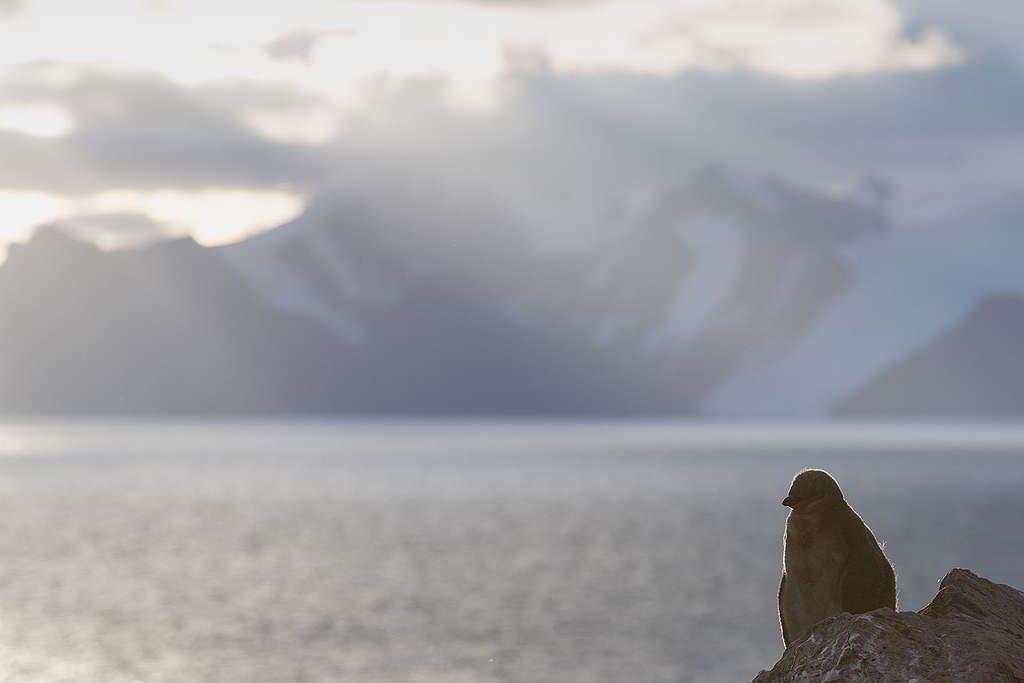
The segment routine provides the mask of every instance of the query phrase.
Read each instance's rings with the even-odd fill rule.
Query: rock
[[[953,569],[942,579],[937,596],[919,612],[897,612],[884,608],[860,615],[840,614],[822,621],[806,637],[790,646],[771,671],[763,671],[754,679],[754,683],[824,682],[847,683],[894,681],[909,683],[1024,683],[1024,593],[1009,586],[993,583],[964,569]]]

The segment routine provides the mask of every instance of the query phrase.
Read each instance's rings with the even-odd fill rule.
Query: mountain
[[[873,377],[854,393],[837,402],[833,409],[839,416],[916,418],[927,417],[1024,418],[1024,367],[1020,362],[1020,349],[1024,347],[1024,295],[998,295],[983,299],[962,323],[938,336],[920,349]]]
[[[571,269],[561,264],[554,271],[574,273],[573,286],[561,288],[562,298],[537,297],[551,317],[571,324],[574,338],[585,338],[615,358],[628,358],[627,375],[642,376],[640,390],[654,406],[670,406],[669,412],[698,413],[708,392],[744,367],[761,366],[793,348],[852,282],[844,251],[853,243],[887,231],[886,220],[877,206],[816,195],[776,181],[742,179],[710,167],[683,183],[664,189],[630,231],[575,257]]]
[[[104,253],[53,228],[40,229],[28,246],[13,245],[0,271],[0,318],[5,322],[0,340],[0,412],[17,414],[84,413],[248,413],[313,412],[329,404],[343,405],[344,393],[336,377],[344,371],[332,352],[337,342],[327,330],[297,316],[287,316],[260,298],[211,251],[186,238],[140,249]]]
[[[1017,254],[1024,248],[1024,232],[1019,228],[1024,205],[1018,196],[1000,197],[939,220],[903,221],[890,231],[850,243],[843,256],[851,275],[849,284],[791,349],[763,363],[751,364],[725,378],[702,398],[701,409],[704,414],[723,416],[794,417],[825,416],[836,412],[848,414],[843,401],[858,394],[866,384],[964,323],[985,299],[1002,294],[1024,294],[1024,271],[1019,266]],[[992,375],[971,375],[975,368],[961,367],[965,391],[984,390]],[[1019,409],[1008,404],[994,414],[1009,414]],[[991,391],[998,396],[1001,390],[992,385]],[[963,416],[977,415],[971,410]]]
[[[571,341],[548,335],[519,320],[513,313],[521,285],[538,269],[536,254],[523,242],[520,231],[503,222],[500,214],[487,204],[445,203],[432,196],[427,206],[414,190],[380,201],[342,190],[317,198],[298,220],[245,242],[219,249],[217,253],[263,297],[285,315],[296,315],[329,328],[337,338],[336,356],[344,358],[351,409],[358,413],[436,415],[571,415],[616,414],[627,407],[603,384],[605,374],[588,359],[574,354]]]
[[[707,167],[688,178],[648,191],[642,203],[613,192],[604,200],[612,228],[570,247],[539,242],[513,201],[495,193],[452,191],[421,178],[409,183],[368,183],[323,191],[296,220],[239,243],[210,249],[182,239],[121,251],[101,251],[52,227],[40,230],[28,244],[13,246],[0,271],[0,411],[7,413],[294,413],[402,415],[759,416],[1019,414],[1007,339],[1017,338],[1016,307],[992,295],[1024,291],[1024,279],[1014,259],[1024,242],[1014,222],[1017,204],[918,227],[893,227],[885,209],[886,189],[878,180],[850,195],[821,194],[776,180],[751,178]]]
[[[743,179],[710,167],[682,182],[661,188],[623,231],[570,251],[543,250],[532,244],[506,204],[485,194],[455,195],[424,183],[383,192],[342,189],[316,197],[301,218],[272,231],[218,251],[239,274],[281,310],[328,326],[367,375],[361,383],[363,402],[369,412],[615,415],[693,415],[707,391],[742,366],[760,363],[790,349],[848,285],[850,274],[842,252],[853,241],[885,232],[887,226],[880,208],[869,203],[817,195],[776,181]]]

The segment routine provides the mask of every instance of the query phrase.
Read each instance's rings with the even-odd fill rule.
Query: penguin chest
[[[793,641],[805,635],[817,622],[842,611],[841,590],[840,582],[845,555],[839,537],[817,526],[814,519],[802,519],[792,514],[787,523],[787,530],[784,563],[786,579],[780,599],[780,611]]]

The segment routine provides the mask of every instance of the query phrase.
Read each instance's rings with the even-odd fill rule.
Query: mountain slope
[[[692,414],[704,393],[739,367],[788,350],[846,286],[849,274],[841,253],[850,242],[885,230],[885,221],[876,207],[848,200],[822,197],[777,182],[744,180],[710,167],[684,182],[663,188],[620,234],[572,251],[548,252],[529,244],[509,207],[486,193],[455,195],[425,183],[409,187],[344,189],[315,198],[305,214],[290,224],[219,252],[238,272],[282,310],[328,324],[363,366],[377,369],[377,382],[411,385],[402,401],[382,395],[373,409],[433,411],[466,386],[472,396],[492,395],[487,402],[460,403],[459,410],[589,414]]]
[[[764,362],[749,365],[726,378],[708,393],[700,405],[705,413],[724,416],[799,417],[828,415],[833,405],[856,392],[869,380],[929,345],[931,341],[962,324],[981,301],[998,293],[1024,293],[1024,272],[1020,269],[1017,256],[1024,247],[1024,235],[1019,228],[1022,205],[1018,198],[1011,197],[991,205],[980,206],[938,222],[902,226],[898,230],[851,244],[844,259],[852,276],[848,287],[836,297],[790,350]]]
[[[909,418],[931,417],[1024,418],[1024,366],[1020,361],[1020,351],[1024,346],[1024,297],[1017,295],[990,296],[979,303],[964,322],[934,339],[925,346],[872,378],[856,392],[835,403],[834,414],[846,417],[886,417]]]
[[[697,403],[715,386],[747,365],[761,365],[791,349],[849,285],[851,274],[843,256],[850,243],[885,231],[886,221],[877,208],[842,199],[820,197],[777,182],[742,180],[716,169],[705,169],[688,182],[666,189],[635,228],[617,242],[606,245],[590,260],[600,265],[601,278],[584,290],[586,309],[596,313],[579,325],[587,335],[601,328],[604,343],[658,364],[656,374],[685,389],[688,402]]]
[[[447,192],[425,181],[387,186],[377,183],[322,193],[296,221],[237,244],[205,249],[187,239],[119,252],[103,252],[48,229],[12,252],[0,269],[0,313],[9,331],[0,342],[0,412],[246,413],[273,412],[429,415],[696,415],[715,392],[736,378],[794,356],[857,283],[850,250],[886,232],[883,211],[869,202],[822,196],[777,181],[744,179],[708,168],[684,181],[655,190],[618,231],[569,251],[540,248],[506,201],[486,193]]]
[[[326,330],[299,318],[285,317],[258,297],[210,251],[187,239],[135,250],[104,252],[74,240],[53,229],[41,229],[28,246],[13,246],[0,272],[0,317],[5,323],[0,342],[0,411],[8,413],[113,413],[314,412],[342,398],[336,382],[324,380],[341,370],[333,352],[337,342]]]

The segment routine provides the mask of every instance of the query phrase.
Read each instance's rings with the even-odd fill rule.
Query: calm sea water
[[[774,663],[781,652],[775,601],[784,510],[779,504],[794,471],[806,466],[828,467],[878,536],[897,569],[901,609],[918,609],[933,595],[936,581],[952,566],[966,566],[996,581],[1024,586],[1024,458],[1024,433],[1010,428],[749,428],[579,423],[570,425],[331,423],[56,423],[0,424],[0,537],[0,682],[284,683],[288,682],[433,683],[661,683],[745,681]]]

